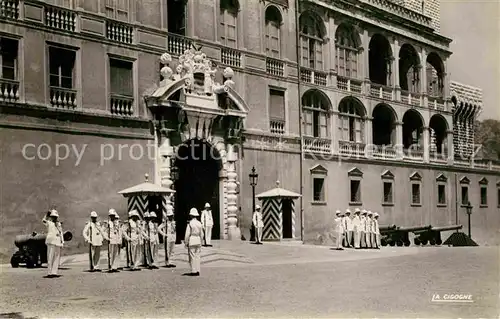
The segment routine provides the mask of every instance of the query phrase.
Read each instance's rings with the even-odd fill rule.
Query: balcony
[[[276,59],[270,58],[266,58],[266,72],[271,75],[282,77],[284,76],[284,62]]]
[[[50,86],[50,102],[53,107],[61,108],[66,109],[75,109],[77,105],[76,99],[77,95],[77,91],[72,89],[68,89],[59,87],[54,87]]]
[[[379,145],[375,145],[372,149],[371,155],[372,153],[373,158],[380,159],[396,159],[397,157],[397,153],[393,146],[389,146],[383,145],[384,146]]]
[[[226,65],[236,67],[241,67],[241,52],[237,50],[230,48],[224,47],[222,48],[221,49],[221,62]]]
[[[270,122],[270,132],[273,134],[280,135],[284,135],[285,133],[285,121],[280,119],[271,119]]]
[[[0,101],[9,102],[14,102],[18,100],[19,98],[19,82],[17,81],[5,79],[0,79]]]
[[[424,158],[424,152],[422,149],[416,148],[411,148],[407,149],[403,149],[404,159],[412,161],[415,161],[422,162]]]
[[[77,16],[75,12],[52,6],[44,5],[45,19],[45,25],[51,28],[62,30],[66,31],[75,32],[76,28],[76,22]]]
[[[178,35],[169,33],[167,36],[167,51],[172,54],[177,55],[181,55],[187,50],[191,48],[191,40],[183,36]]]
[[[115,94],[111,94],[110,101],[110,112],[115,115],[126,116],[133,116],[134,114],[134,107],[133,109],[134,98],[130,96],[127,96]]]
[[[113,41],[128,44],[133,44],[133,38],[134,28],[131,26],[124,23],[119,22],[111,20],[106,20],[106,38]]]
[[[311,152],[327,154],[332,154],[331,141],[330,139],[314,137],[304,137],[303,140],[303,147],[305,152]]]
[[[441,111],[445,111],[445,103],[443,98],[441,97],[433,96],[429,96],[428,99],[428,106],[429,108]]]
[[[447,150],[444,150],[440,152],[438,152],[434,150],[430,150],[429,154],[430,158],[430,162],[440,164],[446,164],[448,160],[448,154]]]
[[[0,16],[1,18],[12,19],[16,20],[19,19],[19,0],[0,0]]]
[[[348,78],[346,77],[338,76],[337,79],[337,88],[344,91],[352,92],[361,94],[362,90],[362,81],[360,80]]]
[[[300,74],[301,78],[301,81],[322,86],[326,86],[327,84],[327,73],[325,72],[307,68],[301,68]]]
[[[401,90],[401,102],[405,104],[416,106],[421,106],[421,95],[418,93]]]
[[[365,150],[366,146],[364,143],[348,141],[339,141],[339,151],[340,155],[346,156],[351,157],[349,156],[358,157],[364,157],[365,155]]]
[[[371,96],[386,100],[393,100],[393,91],[392,87],[382,85],[373,83],[370,86],[370,94]]]

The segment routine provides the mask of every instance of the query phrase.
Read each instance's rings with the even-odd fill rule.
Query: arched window
[[[364,129],[364,121],[365,113],[363,105],[357,100],[353,98],[347,97],[342,100],[339,105],[339,140],[343,141],[359,143],[363,143],[365,138]]]
[[[328,128],[329,124],[329,113],[330,103],[327,97],[321,92],[317,90],[309,90],[302,96],[302,109],[304,116],[304,135],[320,138],[329,138],[329,132]]]
[[[358,61],[359,45],[360,41],[353,28],[345,24],[341,24],[338,28],[336,32],[335,39],[335,43],[337,55],[336,64],[338,75],[352,78],[356,78],[358,75]]]
[[[226,46],[233,48],[237,48],[237,31],[239,4],[238,0],[220,0],[220,15],[219,19],[220,23],[219,32],[221,43]]]
[[[302,64],[303,66],[318,70],[324,70],[323,53],[323,48],[325,32],[325,28],[323,22],[320,17],[310,12],[304,12],[301,16],[299,21],[300,27],[300,44]]]
[[[265,16],[265,41],[266,55],[270,57],[279,58],[281,49],[281,28],[282,18],[279,10],[274,6],[270,6],[266,9]]]

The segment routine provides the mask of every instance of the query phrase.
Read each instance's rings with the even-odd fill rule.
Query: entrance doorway
[[[219,172],[221,168],[221,163],[218,151],[208,143],[200,140],[195,139],[187,142],[179,147],[175,164],[178,169],[179,177],[175,184],[175,216],[177,232],[177,242],[180,243],[184,238],[189,215],[189,211],[192,207],[197,208],[201,219],[201,212],[204,208],[205,203],[209,203],[211,206],[214,225],[212,231],[212,239],[220,239],[219,177]]]
[[[292,229],[292,200],[290,199],[282,199],[282,234],[284,239],[289,239],[293,238]]]

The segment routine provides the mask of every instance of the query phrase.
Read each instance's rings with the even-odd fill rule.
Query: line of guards
[[[97,221],[98,215],[95,211],[90,212],[90,221],[84,226],[83,235],[85,242],[89,244],[89,260],[91,272],[100,272],[100,257],[101,249],[104,240],[108,240],[108,268],[110,273],[119,272],[118,267],[121,247],[126,247],[127,267],[132,271],[139,271],[141,265],[151,269],[158,269],[159,235],[163,236],[166,246],[166,268],[177,267],[171,262],[176,240],[176,224],[174,220],[174,214],[172,209],[167,209],[167,220],[159,225],[155,222],[157,217],[156,212],[144,212],[144,220],[140,220],[140,216],[136,210],[128,212],[128,222],[121,222],[118,213],[113,208],[108,211],[109,220],[104,223]],[[205,246],[212,246],[210,241],[213,224],[213,219],[210,205],[206,203],[201,218],[203,224],[196,218],[200,216],[196,208],[191,208],[189,214],[190,220],[186,228],[184,243],[188,252],[191,269],[190,276],[200,276],[201,245],[203,241]],[[62,225],[58,220],[60,214],[55,210],[50,210],[42,220],[47,227],[47,236],[46,240],[48,265],[48,278],[61,277],[57,274],[60,261],[61,248],[64,244]]]
[[[381,241],[378,218],[380,214],[369,211],[356,208],[353,217],[351,217],[351,212],[348,208],[344,214],[339,210],[336,211],[336,215],[334,228],[336,233],[336,250],[343,250],[342,246],[345,247],[359,249],[363,248],[380,249]]]

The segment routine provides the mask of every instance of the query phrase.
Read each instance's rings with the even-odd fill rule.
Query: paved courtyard
[[[91,273],[85,272],[88,266],[85,255],[67,256],[59,279],[43,279],[47,269],[33,269],[2,267],[0,278],[0,317],[15,317],[14,312],[26,317],[88,318],[93,317],[107,318],[174,317],[208,318],[265,317],[317,317],[329,318],[336,317],[476,317],[499,318],[499,247],[452,248],[444,247],[384,247],[379,251],[334,251],[324,247],[291,244],[267,244],[260,246],[250,244],[223,241],[214,243],[214,248],[203,249],[201,277],[188,277],[181,274],[188,272],[187,257],[182,246],[177,246],[176,263],[178,267],[174,269],[144,270],[134,273],[123,271],[117,274]],[[431,301],[436,293],[443,299],[446,294],[472,294],[472,302]],[[107,265],[104,252],[103,269]]]

